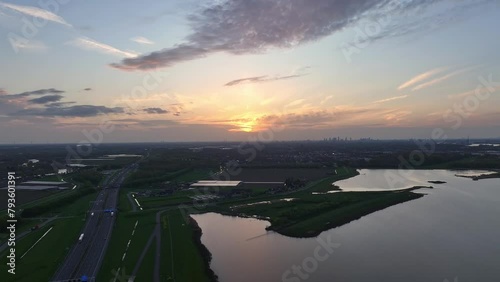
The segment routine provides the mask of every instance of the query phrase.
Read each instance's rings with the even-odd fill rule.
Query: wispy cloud
[[[332,99],[333,99],[334,96],[333,95],[329,95],[329,96],[324,97],[320,103],[320,105],[324,105],[325,104]]]
[[[479,66],[474,66],[472,67],[468,67],[460,69],[439,77],[427,82],[418,85],[412,88],[412,91],[415,91],[430,87],[431,86],[438,84],[452,78],[456,76],[470,71],[479,68]]]
[[[295,107],[300,105],[304,103],[305,101],[305,99],[299,99],[295,100],[285,105],[285,108],[291,107]]]
[[[398,87],[398,90],[403,90],[428,79],[436,74],[440,73],[446,70],[448,68],[446,67],[441,67],[423,73],[418,75],[414,77],[402,84]]]
[[[363,108],[341,108],[335,108],[331,110],[324,110],[320,111],[314,110],[299,114],[295,113],[276,115],[268,115],[260,117],[256,120],[256,124],[262,129],[271,126],[281,125],[290,128],[323,128],[330,127],[343,122],[354,122],[361,117],[362,120],[369,119],[368,115],[380,115],[384,110],[379,110]]]
[[[41,95],[52,94],[61,94],[66,92],[64,91],[53,88],[48,88],[50,89],[41,89],[14,94],[7,95],[4,97],[11,98],[24,97]]]
[[[30,40],[31,41],[25,40],[13,40],[10,42],[15,50],[34,51],[42,51],[47,49],[47,47],[44,43],[40,41]]]
[[[372,102],[372,104],[377,104],[384,103],[396,100],[404,99],[408,97],[408,95],[400,95],[402,96],[398,96],[389,98],[376,101]]]
[[[479,89],[480,90],[473,89],[475,90],[472,90],[456,94],[452,94],[448,95],[448,99],[459,99],[467,97],[471,95],[476,95],[477,93],[477,91],[482,91]],[[496,86],[498,87],[494,87],[493,90],[496,91],[500,90],[500,86]]]
[[[162,67],[169,67],[181,62],[201,58],[219,52],[223,52],[236,55],[259,53],[278,48],[290,48],[322,39],[357,23],[368,16],[386,16],[388,10],[395,15],[418,13],[426,10],[428,6],[445,2],[450,5],[463,7],[467,4],[452,2],[445,0],[415,0],[403,1],[394,7],[393,1],[383,0],[366,0],[348,1],[316,0],[313,6],[309,0],[286,1],[278,0],[228,0],[224,1],[213,1],[213,4],[204,7],[199,12],[188,17],[189,23],[192,31],[183,42],[171,47],[133,58],[127,58],[118,63],[111,64],[112,67],[128,71],[145,70]],[[388,28],[387,36],[394,34],[393,30],[398,30],[404,22],[396,22]],[[478,5],[484,3],[491,2],[491,0],[474,1]],[[421,26],[421,22],[412,25]],[[412,28],[409,32],[416,32]],[[460,11],[464,9],[454,10],[449,11]]]
[[[144,37],[133,37],[135,38],[131,38],[131,40],[137,43],[142,44],[149,45],[153,45],[154,43],[154,42]]]
[[[166,128],[177,125],[180,123],[174,120],[160,119],[115,119],[111,120],[116,126],[125,128],[134,129],[144,130],[145,128],[149,129],[158,128]]]
[[[0,2],[0,6],[11,9],[24,14],[30,16],[43,19],[70,27],[73,27],[68,23],[61,17],[47,10],[46,10],[31,6],[25,6],[13,4],[2,2]]]
[[[260,105],[263,106],[269,105],[270,104],[276,100],[276,98],[274,97],[273,97],[260,101]]]
[[[224,85],[226,86],[233,86],[241,84],[252,83],[259,83],[275,81],[289,79],[296,78],[306,75],[304,74],[296,74],[294,75],[281,76],[277,76],[271,77],[266,75],[266,76],[249,77],[247,78],[237,79],[229,82]]]
[[[136,55],[138,54],[127,51],[124,51],[114,47],[94,40],[86,37],[80,37],[72,41],[71,41],[67,43],[70,44],[80,48],[90,50],[94,50],[102,53],[109,54],[122,57],[128,57],[130,58],[138,56]]]

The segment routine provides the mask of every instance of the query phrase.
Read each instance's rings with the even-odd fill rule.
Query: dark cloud
[[[136,59],[131,57],[130,60],[123,60],[121,64],[111,64],[111,66],[119,69],[126,70],[147,70],[156,68],[165,67],[171,66],[179,62],[200,58],[206,56],[209,52],[209,50],[203,48],[185,44],[181,44],[174,48],[170,49],[165,49],[161,51],[150,53],[149,55],[141,56]]]
[[[361,20],[369,19],[378,17],[416,15],[420,18],[422,12],[430,5],[443,2],[457,6],[465,6],[464,1],[430,0],[412,0],[402,1],[380,0],[317,0],[313,3],[309,0],[296,0],[292,1],[276,0],[229,0],[217,1],[214,5],[204,8],[199,12],[188,17],[192,32],[183,43],[152,53],[132,58],[125,58],[120,63],[110,64],[115,68],[132,71],[168,67],[180,62],[200,58],[218,52],[224,52],[237,55],[259,53],[266,51],[272,48],[289,48],[299,45],[319,40],[345,28],[359,24]],[[398,21],[384,28],[392,30],[399,30]],[[474,4],[492,2],[492,0],[474,0]]]
[[[165,114],[170,112],[161,108],[147,108],[143,110],[145,112],[149,114]]]
[[[105,114],[124,113],[124,109],[120,107],[111,108],[103,106],[83,105],[75,105],[77,106],[61,107],[54,107],[38,108],[24,109],[9,115],[14,116],[28,116],[51,117],[90,117]]]
[[[8,96],[13,98],[20,97],[37,96],[49,94],[60,94],[65,93],[65,91],[59,90],[52,88],[48,89],[42,89],[15,94],[8,95]]]
[[[10,101],[22,101],[32,96],[42,96],[42,97],[31,99],[26,102],[36,104],[44,104],[52,102],[56,102],[60,101],[63,97],[61,94],[66,92],[53,88],[49,89],[42,89],[14,94],[9,94],[4,90],[0,88],[0,103],[5,103],[6,101],[8,105]]]
[[[59,102],[63,97],[64,96],[56,94],[54,95],[48,95],[37,98],[35,98],[27,101],[34,104],[46,104],[55,102]]]
[[[275,77],[263,76],[244,78],[235,80],[229,82],[224,85],[226,86],[233,86],[246,83],[258,83],[275,81],[288,79],[301,77],[305,75],[303,74],[295,74],[297,75],[279,76]]]
[[[66,106],[71,104],[75,104],[77,102],[54,102],[56,103],[52,103],[45,105],[48,107],[61,107]]]

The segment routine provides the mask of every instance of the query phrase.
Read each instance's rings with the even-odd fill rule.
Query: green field
[[[173,210],[162,215],[162,242],[161,251],[162,255],[161,260],[161,281],[169,281],[168,278],[175,278],[175,281],[185,281],[210,282],[204,260],[201,254],[193,239],[194,235],[193,228],[185,219],[179,210]]]
[[[208,169],[203,169],[199,168],[201,169],[194,169],[188,172],[182,174],[172,179],[172,181],[183,182],[189,182],[201,180],[211,180],[211,174],[216,170]]]
[[[297,200],[289,202],[283,201],[275,201],[270,204],[266,204],[246,207],[237,209],[238,213],[250,215],[257,215],[270,218],[271,225],[270,229],[287,236],[294,237],[314,237],[326,230],[346,224],[361,217],[376,211],[404,202],[424,196],[407,191],[403,192],[353,192],[319,195],[312,195],[309,197],[302,197]]]
[[[179,210],[173,209],[162,214],[161,221],[161,264],[160,273],[161,281],[167,281],[167,277],[175,277],[177,281],[210,281],[206,275],[204,261],[194,242],[192,227],[186,223]],[[108,281],[114,278],[117,270],[124,271],[127,276],[131,275],[139,258],[147,244],[148,240],[153,232],[156,223],[155,219],[157,211],[146,211],[146,212],[122,214],[117,217],[117,221],[112,236],[101,270],[98,276],[98,281]],[[154,260],[156,252],[156,239],[149,248],[137,272],[136,281],[151,281],[154,270]],[[131,242],[123,262],[122,257],[126,249],[129,239]],[[135,233],[131,236],[136,222],[138,222]]]
[[[176,206],[182,204],[190,204],[194,201],[189,197],[196,194],[192,191],[179,191],[174,193],[174,194],[170,196],[160,197],[139,197],[137,198],[139,202],[144,208],[148,209],[155,208],[172,206]]]
[[[215,206],[211,206],[209,210],[229,215],[250,216],[256,215],[263,218],[269,218],[271,225],[270,229],[287,236],[296,237],[313,237],[318,235],[323,231],[343,225],[373,212],[404,202],[424,196],[410,191],[388,192],[353,192],[327,193],[326,192],[338,189],[331,184],[335,181],[358,175],[354,169],[346,168],[339,168],[336,175],[317,181],[308,184],[304,189],[284,195],[267,196],[227,202]],[[270,203],[255,204],[255,203],[270,201]]]
[[[7,272],[6,250],[1,254],[0,263],[0,281],[24,281],[28,282],[37,281],[49,281],[53,275],[71,247],[76,241],[85,221],[85,216],[89,206],[89,202],[95,198],[95,193],[81,198],[60,212],[60,216],[65,218],[58,219],[46,226],[30,233],[25,237],[16,242],[16,251],[17,259],[15,276],[10,276]],[[52,225],[53,228],[24,258],[20,259],[20,255],[24,254]]]
[[[116,222],[101,269],[98,275],[98,281],[108,281],[114,277],[114,272],[119,269],[124,270],[129,275],[131,274],[155,226],[155,216],[156,212],[152,211],[136,213],[118,213],[117,216]],[[127,244],[130,239],[131,241],[124,261],[122,263],[122,256],[127,248]],[[138,223],[134,235],[131,234],[137,221]]]
[[[189,197],[197,194],[193,191],[177,191],[174,195],[165,197],[143,197],[138,199],[145,210],[133,213],[127,194],[137,189],[132,187],[120,190],[116,223],[97,281],[111,281],[116,277],[126,277],[132,274],[142,253],[146,254],[136,273],[136,281],[152,281],[154,273],[154,265],[157,247],[161,254],[160,281],[170,281],[171,277],[178,281],[212,281],[213,274],[208,266],[210,255],[199,241],[200,234],[196,226],[184,217],[176,205],[183,204],[191,205],[194,201]],[[270,218],[271,229],[284,235],[295,237],[312,237],[328,229],[345,224],[375,211],[423,196],[410,191],[396,192],[357,192],[325,194],[315,195],[311,193],[324,193],[335,189],[333,182],[357,175],[357,171],[350,168],[338,168],[336,173],[317,179],[312,179],[302,188],[282,194],[269,194],[266,187],[258,187],[252,190],[251,197],[218,202],[205,209],[231,215],[256,215]],[[23,275],[17,275],[15,280],[0,276],[1,281],[48,281],[53,274],[78,236],[91,200],[96,197],[94,193],[81,198],[67,206],[55,206],[43,216],[59,215],[71,217],[59,219],[53,222],[54,227],[49,234],[18,263],[18,271]],[[26,251],[53,224],[33,232],[18,242],[17,251],[19,255]],[[191,181],[201,179],[208,171],[204,169],[191,169],[169,175],[176,181]],[[146,250],[147,243],[156,227],[156,213],[162,210],[166,211],[162,213],[160,225],[161,245],[157,246],[156,238]],[[4,253],[1,260],[3,276],[6,272],[6,259]],[[269,200],[271,204],[247,205],[246,204]],[[24,223],[26,229],[35,222],[31,220]],[[29,265],[36,263],[37,267],[28,272]]]
[[[153,242],[147,251],[146,255],[139,269],[138,270],[136,277],[136,281],[153,281],[154,272],[154,268],[156,247],[156,241],[153,241]]]

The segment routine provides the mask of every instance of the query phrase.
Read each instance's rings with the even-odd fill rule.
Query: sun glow
[[[235,119],[234,119],[228,123],[235,128],[229,129],[229,131],[236,132],[254,132],[258,126],[258,118],[254,117],[256,116],[252,114],[246,114],[245,116]]]
[[[251,120],[249,121],[244,121],[238,122],[235,124],[234,125],[239,128],[237,128],[232,131],[252,132],[253,132],[254,129],[256,124],[255,120]]]

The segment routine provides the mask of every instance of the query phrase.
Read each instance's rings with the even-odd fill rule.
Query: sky
[[[202,1],[186,0],[155,1],[115,0],[102,1],[91,0],[0,0],[0,143],[154,142],[171,141],[319,140],[332,137],[388,139],[424,138],[500,138],[500,2],[495,0],[219,0]]]

